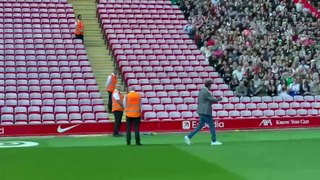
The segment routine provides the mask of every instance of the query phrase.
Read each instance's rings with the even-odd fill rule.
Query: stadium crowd
[[[293,0],[231,0],[181,0],[178,4],[183,12],[189,23],[183,29],[193,40],[209,62],[220,74],[223,79],[238,96],[263,96],[267,95],[271,96],[318,95],[320,94],[320,82],[319,78],[320,62],[320,20],[300,3],[294,3]]]

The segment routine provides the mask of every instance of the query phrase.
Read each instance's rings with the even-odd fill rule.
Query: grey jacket
[[[219,101],[218,99],[213,97],[211,93],[209,92],[207,88],[203,87],[199,92],[198,97],[198,103],[197,112],[199,115],[203,115],[212,116],[212,104],[217,102]]]

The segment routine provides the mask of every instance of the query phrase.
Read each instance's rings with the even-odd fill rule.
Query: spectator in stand
[[[229,67],[227,66],[225,69],[225,71],[223,75],[222,76],[224,80],[225,83],[228,84],[231,82],[232,78],[232,74]]]
[[[242,67],[240,66],[238,66],[236,70],[234,70],[232,74],[233,74],[233,77],[236,77],[240,82],[243,78],[243,74]]]
[[[247,84],[247,87],[248,91],[247,95],[251,97],[254,96],[255,90],[254,84],[252,80],[249,80]]]
[[[268,87],[268,95],[271,96],[277,96],[278,95],[276,83],[275,83],[274,79],[270,79]]]
[[[303,11],[304,7],[304,5],[303,5],[301,0],[299,0],[297,4],[296,2],[296,10],[299,12]]]
[[[189,17],[188,23],[184,28],[185,33],[187,33],[188,34],[190,39],[193,39],[195,34],[195,26],[193,24],[191,19]]]
[[[289,86],[290,90],[290,95],[294,96],[296,95],[300,95],[300,89],[301,87],[298,77],[294,77],[294,82]]]
[[[308,80],[304,80],[302,84],[300,86],[300,94],[303,95],[311,95],[311,92],[309,82]]]
[[[288,88],[287,87],[287,83],[285,79],[282,79],[284,80],[280,80],[282,81],[278,84],[277,89],[278,94],[282,93],[284,88],[285,92]]]
[[[199,31],[196,31],[196,34],[194,35],[194,39],[196,46],[197,44],[198,49],[200,49],[204,44],[204,35],[199,33]]]
[[[255,74],[253,80],[253,84],[254,88],[256,88],[261,84],[261,80],[257,74]]]
[[[211,50],[215,50],[213,49],[214,47],[213,46],[215,45],[215,41],[214,36],[211,36],[207,43],[207,45],[210,49]]]
[[[231,90],[235,91],[235,88],[239,85],[239,81],[237,77],[234,75],[230,83],[230,86]]]
[[[315,95],[320,95],[320,84],[319,75],[318,73],[314,73],[312,77],[312,83],[310,83],[311,91],[312,94]]]
[[[248,92],[248,90],[244,83],[244,81],[241,81],[239,85],[239,87],[238,85],[235,90],[235,94],[238,98],[239,97],[247,96]]]
[[[278,95],[283,98],[291,97],[289,94],[287,89],[283,88],[282,89],[281,91],[283,91]]]
[[[264,96],[268,96],[268,85],[269,85],[268,81],[266,81],[262,80],[260,84],[255,91],[254,95],[257,96],[262,96],[260,97]]]
[[[201,47],[200,52],[206,57],[206,61],[209,61],[210,56],[211,58],[212,53],[208,47],[207,44],[206,40],[204,43],[204,46]]]

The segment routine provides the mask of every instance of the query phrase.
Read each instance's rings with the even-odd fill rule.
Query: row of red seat
[[[15,44],[15,42],[20,42],[18,44],[21,42],[25,42],[27,44],[36,44],[34,45],[40,44],[45,45],[49,44],[52,45],[56,45],[60,44],[61,45],[66,44],[64,45],[71,44],[69,45],[83,44],[77,39],[63,39],[59,38],[55,39],[50,38],[46,39],[34,39],[31,37],[29,38],[22,38],[2,39],[0,40],[0,44]],[[35,55],[34,53],[33,55]]]
[[[164,5],[171,5],[171,2],[166,0],[99,0],[99,4],[131,4],[129,5],[136,4],[150,4],[155,5],[159,4]]]
[[[67,4],[67,0],[0,0],[0,5],[5,8],[13,6],[16,7],[34,8],[37,7],[56,8],[59,7],[72,7],[72,5],[71,4]]]
[[[85,50],[85,48],[83,44],[74,44],[76,45],[64,44],[39,44],[33,45],[35,44],[30,44],[24,43],[24,41],[23,41],[21,42],[20,42],[12,44],[0,44],[0,49],[2,50],[6,49],[7,50],[22,50],[20,49],[29,50]],[[3,56],[4,55],[0,55],[1,56]]]
[[[70,89],[71,91],[67,92],[60,92],[59,90],[55,91],[55,87],[54,85],[52,89],[51,86],[44,86],[42,87],[41,88],[41,92],[34,91],[34,92],[27,93],[23,92],[13,93],[0,93],[0,98],[1,100],[8,99],[19,99],[17,100],[26,99],[55,99],[53,100],[60,99],[67,99],[65,100],[72,99],[100,99],[102,95],[98,92],[90,92],[92,93],[84,92],[73,92],[72,93],[72,88]],[[73,86],[68,86],[71,87]]]
[[[169,97],[153,97],[143,98],[143,102],[148,101],[144,104],[152,104],[150,105],[159,104],[183,104],[181,103],[189,104],[193,104],[197,102],[196,91],[192,91],[195,93],[192,95],[187,96]],[[215,105],[213,109],[224,109],[222,108],[226,106],[230,109],[234,108],[237,109],[243,109],[250,108],[254,109],[259,108],[268,108],[268,104],[265,102],[257,102],[253,101],[246,102],[242,100],[241,102],[232,102],[231,100],[227,102],[222,103],[225,105],[219,104]],[[308,101],[304,101],[303,99],[300,101],[294,101],[291,99],[284,99],[279,102],[275,101],[271,101],[267,102],[273,107],[286,108],[292,107],[290,108],[298,108],[304,105],[306,108],[308,104],[312,103],[312,105],[318,106],[320,102]],[[278,104],[278,106],[277,106],[273,104]],[[228,98],[231,99],[232,97]]]
[[[103,106],[103,102],[100,97],[100,99],[71,99],[74,101],[69,101],[65,99],[55,99],[57,100],[51,99],[38,99],[28,100],[24,99],[18,100],[0,100],[0,107],[26,107],[35,106],[39,107],[46,106],[65,106],[69,105],[80,106]]]
[[[101,100],[97,99],[78,99],[73,98],[69,99],[36,99],[30,100],[26,99],[14,100],[0,100],[0,107],[26,107],[35,106],[39,107],[46,106],[103,106],[103,102]]]
[[[320,109],[320,103],[318,102],[303,102],[299,103],[295,102],[289,103],[284,102],[280,103],[276,103],[272,102],[273,103],[253,103],[245,104],[241,103],[231,104],[232,103],[226,104],[219,104],[215,105],[212,107],[214,111],[218,111],[223,110],[228,111],[239,110],[237,111],[248,110],[252,111],[255,110],[274,110],[281,109],[285,110],[292,109]],[[172,103],[170,100],[166,101],[165,100],[161,100],[161,104],[145,105],[141,106],[144,111],[155,111],[153,112],[165,111],[169,112],[174,111],[189,111],[194,112],[197,108],[197,104],[187,104],[189,103],[180,104],[174,105],[176,104],[170,104]]]
[[[251,97],[240,97],[242,98],[236,97],[228,97],[230,98],[225,97],[218,103],[221,104],[227,104],[225,103],[236,104],[241,103],[245,105],[245,104],[256,103],[276,103],[289,102],[287,103],[296,102],[301,102],[299,103],[308,102],[310,103],[315,102],[320,102],[320,95],[316,95],[318,96],[298,96],[290,97],[292,96],[284,97],[276,96],[272,97],[268,96],[258,97],[259,96]],[[155,93],[150,91],[151,92],[140,92],[145,99],[146,100],[150,99],[151,98],[165,98],[166,96],[169,98],[177,98],[182,97],[180,98],[191,97],[196,97],[198,90],[193,91],[189,92],[185,90],[180,92],[175,90],[173,91],[160,91]],[[219,91],[217,91],[213,93],[219,93]],[[135,86],[138,88],[139,90],[139,86]],[[148,96],[148,98],[145,97]]]
[[[246,118],[244,119],[253,118],[260,118],[281,117],[294,117],[299,116],[297,117],[312,116],[318,116],[320,110],[314,109],[308,109],[310,110],[303,109],[293,110],[295,109],[291,109],[285,110],[280,109],[276,110],[257,110],[249,111],[251,110],[235,111],[223,111],[213,112],[213,117],[216,118]],[[197,113],[195,112],[186,111],[180,112],[176,111],[168,112],[159,111],[161,112],[145,112],[144,115],[144,119],[147,120],[184,120],[197,119],[199,118]]]
[[[88,123],[105,122],[109,122],[109,117],[108,113],[83,113],[85,114],[76,113],[68,114],[65,113],[61,114],[42,114],[44,115],[38,114],[28,114],[30,115],[22,114],[15,114],[17,115],[10,114],[2,114],[0,117],[0,123],[3,125],[24,124],[52,124],[59,123],[57,124],[75,123],[79,124],[80,123]]]
[[[118,3],[114,4],[108,3],[104,5],[104,8],[102,4],[99,4],[98,7],[99,8],[103,7],[103,8],[108,9],[122,9],[127,10],[125,9],[138,10],[150,9],[163,10],[173,10],[173,9],[177,10],[180,8],[176,6],[167,5],[157,4],[159,5],[147,4],[122,4]]]

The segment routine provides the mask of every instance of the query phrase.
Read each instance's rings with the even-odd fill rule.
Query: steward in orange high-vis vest
[[[77,17],[75,24],[76,27],[75,31],[75,35],[77,39],[81,39],[83,43],[84,39],[84,23],[82,21],[82,16],[79,14]]]
[[[131,131],[132,125],[134,126],[135,138],[137,146],[138,145],[142,145],[140,142],[140,132],[139,127],[140,129],[141,113],[141,96],[137,93],[135,92],[133,86],[132,88],[131,86],[130,91],[126,96],[124,102],[126,116],[127,128],[126,137],[127,141],[127,145],[130,145],[131,143]]]
[[[112,98],[112,111],[114,115],[115,121],[114,130],[114,134],[113,132],[114,137],[120,137],[119,131],[121,124],[121,122],[123,114],[124,109],[123,104],[123,96],[121,92],[116,89],[113,91]]]
[[[107,91],[109,96],[108,103],[108,112],[111,113],[112,111],[112,94],[116,87],[117,83],[117,71],[118,70],[114,69],[112,74],[109,76],[108,77],[106,85],[106,93]]]

